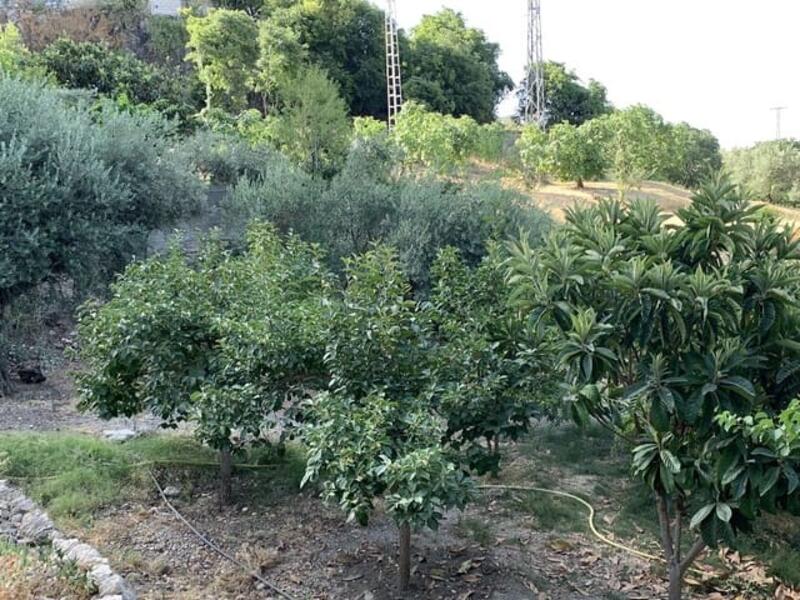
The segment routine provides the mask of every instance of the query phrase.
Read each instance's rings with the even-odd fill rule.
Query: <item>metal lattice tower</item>
[[[395,0],[387,0],[387,4],[385,24],[387,96],[388,104],[388,124],[391,129],[395,125],[397,115],[401,109],[403,103],[400,58]]]
[[[782,111],[786,110],[789,107],[783,106],[777,106],[779,107],[774,107],[769,110],[776,112],[776,139],[780,140],[782,136],[781,133],[781,121]]]
[[[528,18],[527,61],[528,74],[526,79],[527,85],[524,121],[528,123],[537,123],[543,127],[546,118],[545,107],[544,80],[544,65],[541,20],[541,0],[528,0],[527,5]]]

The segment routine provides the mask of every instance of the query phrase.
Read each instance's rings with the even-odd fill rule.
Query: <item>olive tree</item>
[[[796,340],[800,319],[797,240],[774,219],[756,213],[736,187],[721,178],[702,187],[689,206],[677,212],[683,224],[669,228],[655,203],[638,202],[627,205],[614,201],[568,213],[568,221],[543,250],[535,251],[523,244],[513,245],[511,281],[533,318],[553,323],[561,335],[559,357],[570,391],[565,400],[579,423],[594,418],[630,443],[632,472],[652,490],[660,522],[663,553],[669,574],[669,598],[679,600],[683,576],[707,546],[734,542],[737,533],[751,528],[762,511],[797,507],[800,460],[800,407],[795,399],[800,391],[800,345]]]
[[[430,346],[428,315],[418,303],[409,299],[410,289],[394,253],[386,247],[379,247],[348,262],[346,287],[331,320],[325,361],[331,376],[330,390],[315,397],[307,407],[304,437],[310,451],[304,482],[323,480],[323,498],[337,502],[351,518],[366,525],[377,498],[383,497],[386,509],[399,528],[400,587],[406,590],[410,577],[410,537],[412,528],[436,528],[448,507],[463,508],[470,498],[471,482],[440,442],[445,432],[445,424],[435,414],[431,397],[434,392],[430,376]]]
[[[95,411],[101,417],[133,416],[147,410],[162,419],[164,426],[172,427],[185,420],[194,424],[196,435],[220,453],[220,501],[229,502],[232,453],[247,440],[259,440],[276,420],[277,410],[290,408],[293,398],[302,394],[303,387],[324,378],[322,355],[325,307],[323,300],[329,284],[317,250],[293,237],[281,239],[271,226],[256,222],[249,231],[247,253],[235,257],[217,242],[209,241],[196,261],[189,262],[176,247],[168,255],[132,265],[111,288],[111,299],[105,304],[90,303],[82,310],[79,323],[80,355],[86,368],[77,376],[82,408]]]

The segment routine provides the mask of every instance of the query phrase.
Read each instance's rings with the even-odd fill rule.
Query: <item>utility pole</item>
[[[779,140],[781,139],[781,121],[782,111],[787,109],[789,107],[783,106],[777,106],[779,107],[774,107],[770,109],[770,110],[775,112],[776,116],[776,139]]]
[[[386,54],[387,104],[388,109],[387,114],[388,128],[393,128],[396,122],[396,118],[402,107],[403,102],[402,91],[402,82],[400,60],[398,32],[395,0],[387,0],[387,4],[385,24]]]
[[[546,118],[544,80],[544,67],[541,20],[541,0],[527,0],[528,23],[527,42],[527,78],[526,101],[524,119],[525,123],[536,123],[542,128],[545,124]]]

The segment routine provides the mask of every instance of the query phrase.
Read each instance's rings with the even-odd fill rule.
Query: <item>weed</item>
[[[491,526],[488,522],[478,518],[470,517],[462,517],[458,523],[458,530],[460,535],[471,538],[482,546],[486,547],[493,543],[495,539],[494,532]]]

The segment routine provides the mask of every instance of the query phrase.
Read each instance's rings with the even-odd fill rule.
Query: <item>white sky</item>
[[[783,136],[800,138],[800,0],[542,0],[542,20],[545,59],[566,63],[583,79],[595,78],[607,86],[610,99],[618,108],[639,102],[651,106],[670,121],[686,121],[695,126],[710,129],[726,148],[775,137],[775,113],[769,107],[784,106],[781,129]],[[408,31],[423,16],[447,6],[463,13],[469,26],[482,27],[490,40],[502,44],[501,67],[518,82],[524,71],[526,36],[526,0],[396,0],[399,24]],[[501,115],[509,112],[508,101],[501,108]]]

